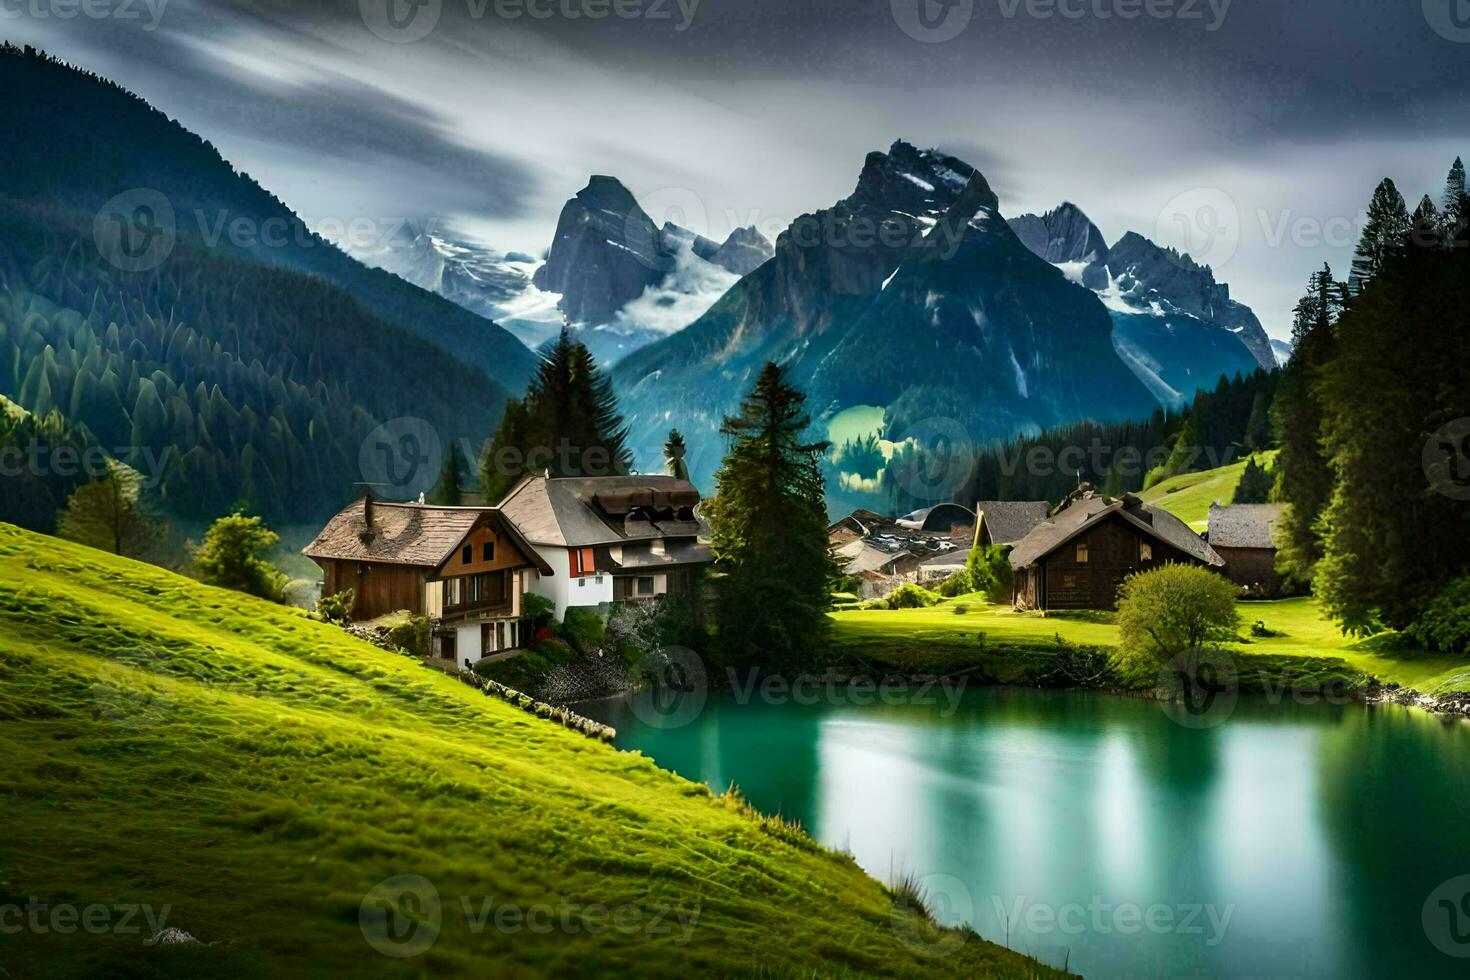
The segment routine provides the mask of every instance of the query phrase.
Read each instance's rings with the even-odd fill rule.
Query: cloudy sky
[[[1066,198],[1083,207],[1111,241],[1130,229],[1195,253],[1253,307],[1274,336],[1287,336],[1291,308],[1311,270],[1325,260],[1344,275],[1361,212],[1379,178],[1390,175],[1410,200],[1439,191],[1451,159],[1470,150],[1470,23],[1461,0],[436,0],[259,0],[0,0],[0,37],[35,44],[117,80],[206,138],[316,226],[331,220],[432,219],[459,223],[498,247],[540,253],[549,242],[560,205],[595,172],[621,177],[656,219],[673,218],[716,237],[752,222],[772,236],[795,217],[848,194],[866,153],[899,139],[947,149],[985,172],[1008,214],[1047,209]]]

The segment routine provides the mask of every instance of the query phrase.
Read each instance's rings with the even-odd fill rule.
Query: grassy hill
[[[1205,471],[1183,474],[1167,479],[1140,493],[1140,497],[1147,503],[1156,504],[1187,523],[1196,531],[1205,531],[1210,503],[1215,501],[1229,503],[1239,482],[1247,461],[1243,459],[1222,467]],[[1276,450],[1256,454],[1258,463],[1268,468],[1274,465]]]
[[[5,787],[5,846],[0,849],[0,910],[36,901],[50,909],[141,903],[207,945],[143,945],[152,931],[138,915],[128,933],[24,929],[0,942],[0,976],[141,975],[812,975],[852,971],[883,975],[1053,976],[1053,972],[972,936],[943,934],[895,904],[889,890],[788,824],[756,815],[734,794],[718,796],[655,765],[519,711],[406,658],[377,649],[294,611],[208,587],[164,571],[0,524],[0,780]],[[386,939],[378,898],[407,887],[400,932],[423,949]],[[521,923],[498,912],[509,905],[533,917]],[[942,937],[957,947],[938,957],[929,946]],[[103,910],[98,920],[122,927],[121,915]]]

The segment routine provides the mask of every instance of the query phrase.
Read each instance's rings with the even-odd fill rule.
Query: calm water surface
[[[868,872],[885,881],[895,867],[924,875],[943,920],[971,922],[982,936],[1017,948],[1091,977],[1470,977],[1470,958],[1451,958],[1434,943],[1470,957],[1470,880],[1436,892],[1445,881],[1470,873],[1470,725],[1396,707],[1273,705],[1244,699],[1218,727],[1194,729],[1175,724],[1157,704],[1090,693],[982,689],[965,692],[958,705],[771,705],[725,692],[680,728],[651,727],[622,699],[582,705],[579,710],[617,727],[619,747],[641,750],[664,766],[721,790],[733,780],[759,808],[797,818],[824,844],[849,849]]]

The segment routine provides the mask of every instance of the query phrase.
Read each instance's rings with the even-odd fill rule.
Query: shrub
[[[604,620],[596,608],[583,607],[569,607],[560,630],[560,635],[572,648],[585,655],[595,653],[602,648],[605,630]]]
[[[965,615],[968,611],[968,606],[963,603],[953,604],[952,611],[955,615]]]
[[[1463,576],[1451,581],[1427,603],[1404,631],[1406,635],[1425,647],[1449,653],[1470,653],[1470,576]]]
[[[1235,603],[1235,586],[1224,577],[1200,567],[1170,563],[1161,567],[1129,576],[1124,582],[1120,592],[1118,622],[1122,647],[1127,653],[1145,655],[1159,662],[1166,662],[1183,653],[1196,652],[1207,644],[1233,640],[1239,627],[1239,616]]]
[[[1285,635],[1279,631],[1271,629],[1265,624],[1263,620],[1258,619],[1250,626],[1250,636],[1258,638],[1264,638],[1277,637]]]
[[[1010,547],[1003,545],[990,545],[973,547],[967,559],[966,570],[972,591],[984,591],[991,602],[1000,603],[1009,600],[1012,581],[1012,571],[1008,557]]]
[[[328,622],[338,624],[345,624],[350,621],[350,614],[355,598],[355,589],[348,588],[330,595],[324,595],[319,598],[316,605],[316,613],[322,619]]]
[[[525,592],[521,599],[522,617],[530,621],[538,628],[544,626],[552,618],[555,608],[555,604],[552,600],[537,593]]]
[[[427,617],[417,616],[391,627],[388,632],[389,641],[421,658],[429,655],[430,621]]]
[[[895,590],[882,600],[883,606],[874,608],[898,609],[927,607],[935,605],[940,599],[940,595],[913,583],[905,583]]]
[[[279,535],[265,526],[259,517],[248,517],[238,512],[216,520],[206,533],[195,557],[195,565],[201,580],[208,584],[239,591],[277,602],[283,601],[287,578],[265,558],[279,542]]]
[[[942,597],[950,598],[976,591],[972,586],[970,572],[966,569],[960,569],[947,577],[935,586],[934,591]]]

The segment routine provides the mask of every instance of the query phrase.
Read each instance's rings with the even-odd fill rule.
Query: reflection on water
[[[868,706],[738,703],[732,695],[713,697],[695,721],[671,730],[647,727],[620,701],[597,702],[580,710],[617,727],[620,747],[640,749],[667,767],[721,790],[733,781],[761,809],[800,819],[822,843],[850,850],[870,873],[887,880],[896,869],[960,879],[961,893],[936,876],[942,918],[969,921],[983,935],[1096,978],[1134,976],[1310,977],[1415,977],[1467,975],[1470,959],[1451,958],[1434,945],[1470,955],[1470,935],[1460,944],[1450,909],[1424,911],[1431,892],[1448,879],[1470,873],[1470,725],[1399,707],[1273,705],[1243,700],[1221,726],[1194,730],[1173,723],[1156,704],[1089,693],[986,689],[967,692],[956,713],[941,704]]]

